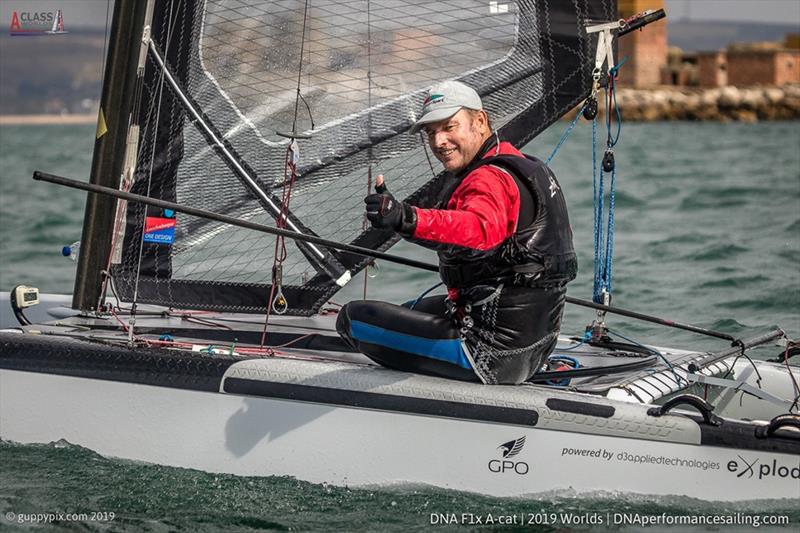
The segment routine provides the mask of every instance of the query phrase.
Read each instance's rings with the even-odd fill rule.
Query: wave
[[[697,285],[696,288],[732,288],[740,286],[745,286],[749,287],[753,284],[769,281],[771,279],[764,276],[758,275],[753,276],[743,276],[723,278],[704,282]]]
[[[722,244],[718,245],[712,246],[698,253],[692,253],[684,255],[683,258],[688,260],[703,261],[710,261],[722,259],[730,259],[748,251],[748,249],[734,244]]]
[[[744,206],[756,202],[761,202],[770,197],[783,197],[786,191],[782,191],[772,187],[728,186],[730,187],[699,188],[684,199],[679,206],[679,210],[691,210],[715,208],[724,208]]]

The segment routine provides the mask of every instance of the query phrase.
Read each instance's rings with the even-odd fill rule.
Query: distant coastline
[[[740,88],[731,86],[710,88],[664,86],[647,89],[620,88],[617,95],[617,103],[626,121],[640,122],[659,121],[686,121],[751,122],[775,120],[800,120],[800,85],[777,86],[759,86]],[[0,115],[0,126],[13,125],[80,125],[97,124],[97,113],[81,114],[18,114]],[[571,120],[573,113],[565,115],[564,120]],[[600,111],[604,107],[601,100]]]
[[[663,121],[755,122],[777,120],[800,120],[800,85],[785,85],[783,86],[762,86],[742,87],[728,86],[708,88],[664,86],[650,89],[635,89],[623,88],[618,91],[617,102],[625,120],[638,122]]]
[[[0,115],[0,126],[13,125],[67,125],[90,124],[96,124],[97,120],[97,113],[91,113],[87,114],[28,114]]]
[[[617,90],[616,104],[625,122],[649,122],[672,121],[701,122],[742,122],[753,123],[763,121],[789,121],[800,120],[800,85],[786,85],[784,86],[758,86],[738,88],[733,86],[708,88],[665,86],[635,89],[629,88],[621,88]],[[571,121],[582,104],[561,117],[565,121]],[[602,92],[599,104],[599,116],[604,116],[605,108]]]

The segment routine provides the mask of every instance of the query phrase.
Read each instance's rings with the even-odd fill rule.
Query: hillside
[[[721,49],[734,42],[782,41],[787,33],[800,31],[796,25],[790,25],[756,24],[748,22],[684,21],[678,20],[669,20],[667,33],[669,45],[678,47],[686,51],[707,51]]]
[[[93,112],[97,105],[101,89],[104,36],[102,30],[70,27],[70,33],[56,36],[12,37],[5,32],[0,33],[0,115],[15,114],[52,114]],[[726,22],[670,20],[668,28],[669,43],[686,51],[711,50],[722,48],[733,42],[769,41],[782,40],[786,33],[799,30],[792,25],[778,25]]]
[[[62,35],[52,35],[13,37],[4,32],[0,36],[0,114],[86,113],[95,107],[101,91],[104,36],[102,31],[70,28],[70,33]]]

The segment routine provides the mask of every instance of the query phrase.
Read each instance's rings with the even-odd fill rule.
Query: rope
[[[614,147],[618,141],[621,134],[622,121],[621,118],[621,113],[617,104],[616,98],[615,81],[616,75],[624,60],[609,71],[609,85],[606,91],[607,97],[607,111],[606,115],[607,131],[607,145],[609,149]],[[617,131],[614,136],[611,132],[611,120],[612,114],[616,114]]]
[[[667,358],[660,352],[651,347],[646,346],[626,336],[615,330],[608,329],[609,332],[629,342],[652,352],[658,356],[672,373],[676,383],[680,386],[682,380],[688,388],[689,384],[688,380],[678,375],[675,368]]]
[[[278,314],[283,314],[288,309],[288,304],[282,292],[282,266],[287,256],[284,236],[276,236],[273,259],[271,284],[260,348],[264,348],[267,337],[267,331],[271,312],[274,311]],[[285,229],[287,223],[292,191],[297,175],[296,162],[296,140],[292,139],[286,150],[280,212],[275,225],[280,229]]]
[[[586,108],[588,103],[588,99],[587,99],[576,115],[569,126],[565,130],[556,146],[553,150],[549,157],[545,160],[545,165],[549,165],[553,159],[560,148],[569,136]]]
[[[372,78],[371,59],[372,61],[371,48],[372,41],[371,32],[371,18],[370,1],[367,0],[367,41],[368,63],[367,75],[368,87],[367,95],[368,97],[368,109],[370,110],[367,115],[367,135],[370,139],[372,130],[372,94],[371,90],[372,84]],[[373,145],[370,143],[367,150],[368,163],[367,176],[367,195],[371,193],[372,183],[373,159]],[[371,265],[375,265],[375,259],[370,259],[364,270],[363,295],[363,300],[367,300],[369,276],[367,272]],[[370,225],[365,216],[362,222],[362,231],[369,231]]]
[[[140,279],[144,246],[144,239],[147,221],[148,207],[144,206],[136,270],[128,333],[128,344],[133,345],[135,338],[134,332],[138,298],[138,291]],[[151,196],[152,179],[158,135],[157,134],[163,98],[164,80],[166,72],[166,67],[161,70],[157,84],[158,92],[153,135],[150,157],[150,162],[147,174],[146,197]],[[166,46],[164,47],[165,55],[172,43],[173,32],[176,25],[174,19],[179,8],[177,5],[174,10],[170,8],[167,25]],[[111,253],[113,257],[113,247]]]
[[[612,291],[612,278],[613,256],[615,202],[616,182],[616,166],[611,173],[611,179],[607,227],[607,233],[602,280],[603,280],[604,287],[610,295]]]
[[[607,222],[604,223],[605,207],[605,187],[604,176],[606,171],[602,164],[598,170],[597,159],[597,122],[596,117],[593,121],[592,156],[593,164],[594,222],[594,266],[593,299],[594,303],[606,303],[603,298],[604,294],[611,295],[612,291],[614,225],[615,217],[616,173],[616,162],[612,161],[610,172],[610,188],[609,193]],[[615,76],[622,63],[610,70],[608,87],[606,91],[606,113],[605,122],[607,136],[605,158],[607,154],[613,157],[613,148],[619,140],[621,134],[622,120],[620,111],[616,101]],[[612,134],[612,115],[616,114],[617,132]]]
[[[294,112],[292,132],[296,132],[299,104],[301,100],[308,106],[307,102],[302,97],[300,90],[301,82],[303,59],[305,48],[308,7],[308,0],[306,0],[304,8],[302,32],[301,35],[301,41],[300,58],[298,68],[298,72],[296,94],[296,99]],[[309,109],[309,115],[310,113],[310,107]]]
[[[597,143],[597,117],[592,120],[592,141],[594,220],[593,228],[594,236],[594,267],[593,300],[597,303],[604,303],[602,297],[603,290],[610,295],[612,288],[613,244],[614,228],[614,216],[616,185],[616,165],[611,172],[611,177],[607,225],[603,222],[605,195],[605,184],[604,171],[602,167],[598,170]],[[619,139],[621,131],[621,116],[616,101],[616,94],[613,88],[613,78],[619,66],[612,69],[612,74],[607,91],[607,111],[606,115],[607,149],[611,149]],[[589,102],[588,98],[578,111],[574,118],[564,132],[550,155],[546,160],[544,164],[549,165],[561,147],[570,135],[587,106]],[[617,121],[617,131],[615,135],[611,132],[611,107],[616,107]],[[603,238],[606,233],[606,239],[603,245]]]
[[[604,177],[602,167],[598,169],[597,158],[596,140],[597,134],[597,119],[593,119],[592,143],[594,218],[593,230],[594,242],[594,256],[593,267],[594,271],[593,290],[593,301],[596,303],[602,303],[601,293],[604,286],[602,268],[603,262],[601,244],[603,238],[604,228],[603,220],[604,208]]]
[[[427,289],[418,296],[410,305],[409,309],[413,310],[422,298],[424,297],[432,291],[442,285],[443,285],[443,282],[439,282]]]
[[[296,97],[293,120],[292,137],[287,146],[285,156],[280,211],[275,226],[280,229],[286,229],[289,213],[289,208],[293,187],[297,177],[297,164],[299,160],[299,150],[296,137],[299,106],[301,99],[306,106],[311,117],[311,110],[301,93],[302,70],[304,59],[308,10],[308,0],[306,0],[304,8],[301,42],[296,91]],[[287,257],[287,252],[284,236],[276,236],[273,258],[271,285],[263,329],[261,339],[260,348],[264,348],[267,338],[267,333],[270,316],[273,311],[277,314],[284,314],[289,306],[287,301],[282,292],[282,269],[283,263]],[[313,129],[313,118],[309,118]]]

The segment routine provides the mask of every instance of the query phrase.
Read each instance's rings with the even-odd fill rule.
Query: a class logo
[[[39,12],[25,11],[13,11],[11,21],[9,28],[9,35],[14,36],[45,35],[55,35],[68,33],[65,28],[63,13],[61,9],[51,12],[47,12],[43,11]]]

